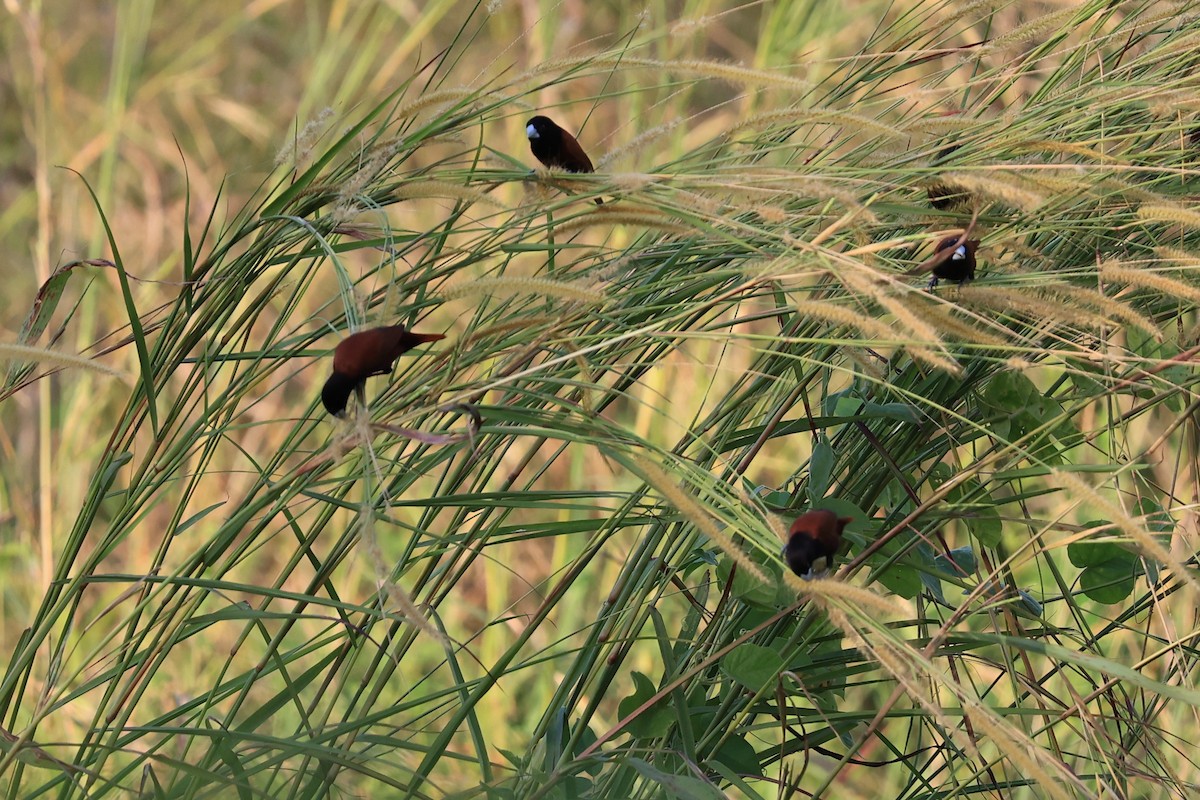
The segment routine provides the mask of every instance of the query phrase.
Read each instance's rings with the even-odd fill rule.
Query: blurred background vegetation
[[[0,685],[0,782],[8,796],[287,797],[1194,797],[1200,791],[1195,746],[1197,399],[1200,129],[1200,2],[755,2],[292,2],[77,5],[6,0],[0,22],[0,252],[5,253],[0,315],[6,359],[0,402],[0,635],[9,658]],[[351,329],[397,322],[448,335],[367,384],[368,409],[336,422],[316,402],[334,344]],[[836,583],[785,576],[777,551],[791,518],[814,504],[854,517]],[[535,111],[554,117],[590,151],[597,176],[534,173],[523,124]],[[914,271],[940,236],[968,229],[981,240],[979,281],[930,293]]]

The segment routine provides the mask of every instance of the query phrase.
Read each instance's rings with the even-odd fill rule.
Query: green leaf
[[[906,599],[913,599],[921,593],[922,582],[919,573],[910,567],[902,566],[897,564],[892,566],[884,572],[872,573],[870,580],[878,581],[890,591],[897,595]]]
[[[1135,579],[1134,571],[1129,563],[1112,560],[1086,568],[1080,575],[1080,587],[1089,598],[1102,604],[1115,604],[1127,598],[1133,591]]]
[[[748,743],[746,739],[740,736],[731,736],[725,740],[714,755],[713,760],[719,761],[734,772],[743,775],[763,776],[763,772],[760,764],[758,755],[753,746]]]
[[[630,758],[625,762],[644,777],[660,785],[670,797],[680,800],[726,800],[725,794],[712,784],[688,775],[675,775],[664,773],[643,760],[636,758]]]
[[[788,508],[792,503],[791,495],[787,492],[781,491],[762,485],[755,485],[749,481],[743,478],[743,483],[750,492],[761,500],[769,508],[782,510]]]
[[[1176,524],[1172,516],[1162,507],[1161,503],[1151,497],[1142,496],[1135,505],[1135,513],[1145,518],[1144,523],[1146,528],[1153,533],[1160,534],[1168,534],[1174,531]]]
[[[1002,541],[1003,524],[991,495],[978,479],[968,478],[947,493],[947,502],[956,506],[971,534],[985,547],[997,547]]]
[[[730,590],[733,597],[750,605],[774,609],[778,607],[777,602],[778,586],[782,578],[782,565],[777,561],[760,562],[760,566],[772,581],[764,584],[743,570],[734,571],[735,562],[728,557],[722,555],[718,563],[716,574],[722,586],[729,583],[730,575],[733,574],[733,582]]]
[[[748,643],[739,646],[722,658],[720,666],[723,673],[749,689],[756,692],[774,680],[784,668],[784,663],[779,653],[769,647]]]
[[[898,537],[884,546],[882,550],[869,559],[873,571],[867,581],[877,581],[894,593],[907,599],[913,599],[920,594],[923,584],[919,572],[908,560],[914,557],[910,554],[884,568],[887,562],[903,549],[911,545],[912,537],[910,536]]]
[[[1136,555],[1115,541],[1107,540],[1097,540],[1103,537],[1107,538],[1111,534],[1095,534],[1092,538],[1071,543],[1067,549],[1068,558],[1075,567],[1083,568],[1103,564],[1110,561],[1118,561],[1132,564],[1137,559]],[[1085,524],[1085,529],[1098,528],[1110,524],[1101,520],[1093,520]]]
[[[837,462],[837,455],[831,445],[822,437],[814,446],[812,456],[809,463],[809,478],[807,490],[810,503],[816,503],[825,495],[829,487]]]
[[[673,718],[671,711],[665,707],[665,697],[657,703],[644,711],[627,725],[625,730],[637,738],[658,738],[665,735],[670,728]],[[631,674],[635,685],[635,692],[621,701],[618,707],[618,715],[622,720],[632,714],[656,693],[656,687],[648,677],[638,671]]]
[[[1009,370],[997,373],[988,382],[983,392],[983,399],[986,404],[997,410],[1014,412],[1024,409],[1031,394],[1036,393],[1036,389],[1026,377],[1017,372]]]
[[[1032,614],[1040,618],[1043,614],[1044,610],[1043,604],[1035,598],[1027,591],[1023,589],[1018,589],[1018,593],[1022,600],[1027,610]]]
[[[978,505],[973,507],[971,514],[966,521],[971,534],[984,546],[993,548],[999,546],[1002,540],[1003,523],[997,510],[992,505]]]
[[[862,416],[869,418],[886,418],[908,423],[920,423],[926,416],[919,407],[908,403],[896,402],[881,404],[866,401]]]
[[[965,546],[953,549],[945,554],[940,554],[935,557],[935,565],[941,570],[949,574],[963,577],[973,575],[977,568],[977,558],[973,547]]]

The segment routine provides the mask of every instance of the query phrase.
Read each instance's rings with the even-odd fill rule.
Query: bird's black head
[[[788,566],[795,575],[802,576],[808,575],[812,570],[817,559],[829,556],[818,541],[805,533],[796,533],[791,535],[783,550],[783,556]]]
[[[562,139],[562,130],[554,121],[547,117],[539,115],[528,120],[526,126],[526,134],[532,145],[536,146],[539,142],[545,147],[557,146]]]
[[[546,166],[562,168],[574,172],[581,171],[574,163],[568,149],[563,130],[555,122],[544,116],[536,116],[527,121],[526,132],[533,155]]]
[[[341,417],[345,415],[347,404],[351,393],[364,384],[361,379],[355,379],[338,372],[334,372],[324,385],[321,394],[322,403],[328,412],[334,416]]]

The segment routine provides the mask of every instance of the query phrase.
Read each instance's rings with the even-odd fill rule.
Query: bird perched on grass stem
[[[934,254],[917,266],[907,272],[908,276],[932,272],[932,276],[927,289],[932,291],[941,279],[952,280],[960,285],[975,278],[976,262],[975,252],[980,244],[979,240],[970,238],[975,229],[980,211],[977,207],[962,234],[946,236],[935,243]]]
[[[594,173],[593,164],[574,136],[547,117],[539,115],[527,120],[526,133],[532,153],[544,166],[551,168],[558,168],[573,173]],[[596,197],[595,202],[602,205],[601,199]]]
[[[335,347],[333,361],[333,373],[324,385],[321,396],[323,404],[329,413],[341,417],[344,413],[351,392],[357,393],[361,404],[364,400],[364,388],[367,377],[389,373],[400,355],[421,344],[444,339],[442,334],[422,334],[411,332],[399,325],[372,328],[352,334],[344,339]]]
[[[932,291],[941,279],[953,281],[960,285],[975,278],[976,262],[975,254],[980,241],[966,239],[965,234],[961,236],[949,236],[942,239],[935,245],[935,256],[939,260],[932,268],[932,275],[928,287]]]
[[[834,512],[826,510],[813,510],[800,515],[791,525],[783,553],[786,562],[791,570],[800,577],[810,576],[817,560],[825,557],[827,570],[832,568],[834,558],[842,546],[842,531],[853,519],[848,517],[838,517]]]

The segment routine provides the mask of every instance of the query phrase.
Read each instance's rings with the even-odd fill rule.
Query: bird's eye
[[[539,134],[536,128],[533,124],[528,124],[526,130],[528,139],[534,139],[539,138]]]

